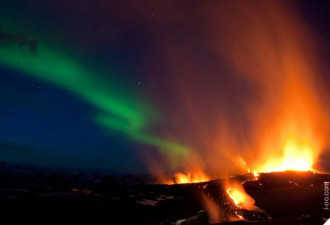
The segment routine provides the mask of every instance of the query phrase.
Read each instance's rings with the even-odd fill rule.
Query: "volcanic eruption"
[[[309,171],[317,168],[316,163],[321,152],[326,149],[328,142],[328,120],[327,116],[328,108],[324,107],[325,103],[321,96],[323,86],[318,76],[317,60],[318,40],[311,30],[291,4],[275,1],[259,2],[251,2],[213,3],[202,9],[199,15],[202,22],[202,31],[209,34],[207,43],[201,42],[203,47],[212,53],[212,62],[225,65],[231,77],[225,77],[243,90],[236,90],[218,89],[219,95],[224,94],[228,95],[235,101],[240,98],[240,103],[233,102],[240,111],[235,111],[236,115],[223,109],[221,101],[227,104],[227,99],[212,99],[208,98],[215,87],[208,82],[209,90],[202,90],[197,94],[205,96],[204,100],[213,107],[208,111],[215,117],[212,126],[208,126],[209,122],[198,117],[205,115],[204,111],[199,109],[198,102],[192,105],[188,99],[194,99],[194,90],[196,82],[202,85],[204,81],[197,72],[193,72],[194,65],[187,62],[194,61],[192,50],[187,47],[195,45],[193,39],[183,43],[177,40],[169,43],[164,50],[167,55],[172,55],[173,47],[180,44],[184,51],[180,53],[180,62],[167,58],[173,73],[178,75],[175,79],[181,89],[179,97],[183,98],[189,112],[188,117],[189,121],[195,129],[185,130],[182,138],[192,145],[190,153],[181,159],[180,163],[169,167],[181,175],[174,177],[201,177],[197,174],[207,174],[207,171],[218,172],[217,177],[246,172],[254,173],[291,170],[302,171]],[[183,180],[195,182],[191,179],[173,179],[178,183]],[[167,164],[171,165],[171,157],[165,156]],[[213,111],[218,112],[215,116]],[[156,170],[151,166],[152,171]]]
[[[215,178],[242,173],[253,173],[255,183],[261,173],[285,171],[316,171],[318,158],[328,145],[328,109],[321,95],[324,87],[318,75],[318,38],[314,35],[312,30],[303,20],[299,12],[291,4],[277,1],[250,2],[220,2],[209,4],[200,11],[201,30],[207,34],[207,41],[198,46],[207,49],[212,55],[212,63],[225,64],[227,71],[233,78],[225,77],[237,87],[244,89],[234,91],[222,86],[218,90],[220,95],[231,96],[238,111],[233,112],[222,108],[228,100],[220,97],[213,99],[209,97],[215,94],[212,89],[220,87],[212,83],[213,76],[209,79],[207,85],[199,73],[194,70],[195,65],[188,62],[194,62],[195,58],[193,51],[197,51],[193,40],[189,40],[184,43],[179,40],[163,41],[167,44],[164,51],[173,74],[179,74],[174,79],[180,91],[180,96],[188,112],[189,121],[194,129],[186,130],[182,138],[193,144],[189,154],[183,158],[178,167],[171,167],[176,173],[168,184],[204,182]],[[245,190],[242,184],[248,180],[238,182],[222,184],[225,191],[237,208],[260,213],[266,212],[255,205],[255,201]],[[215,118],[211,125],[201,118],[206,114],[198,105],[207,105],[196,100],[193,104],[191,99],[195,99],[196,84],[206,87],[198,92],[211,108],[208,113]],[[205,196],[202,198],[212,220],[219,222],[221,206]],[[169,57],[175,53],[180,55],[179,60]],[[241,214],[236,214],[236,219],[246,220]],[[179,46],[184,50],[178,53],[175,48]],[[171,164],[171,158],[167,158],[165,162]],[[244,101],[237,102],[237,98]]]
[[[111,168],[115,171],[67,171],[20,166],[8,166],[0,161],[0,209],[4,215],[29,211],[33,217],[37,214],[52,218],[67,214],[84,222],[89,215],[93,219],[120,224],[172,225],[245,225],[321,225],[329,218],[329,187],[330,177],[326,163],[330,148],[329,93],[328,65],[329,45],[322,37],[322,29],[328,31],[329,22],[317,30],[312,27],[312,19],[304,15],[312,1],[253,0],[209,1],[199,0],[186,3],[179,1],[159,1],[147,0],[144,5],[133,0],[126,4],[116,0],[101,0],[96,4],[86,1],[39,1],[26,8],[32,12],[39,7],[49,7],[43,15],[53,19],[50,24],[57,25],[54,30],[46,22],[36,23],[40,18],[18,25],[21,19],[12,19],[9,12],[0,14],[3,21],[0,30],[0,62],[3,102],[2,139],[0,143],[0,154],[5,160],[36,163],[50,166],[53,162],[59,165]],[[47,29],[48,35],[39,30],[39,25]],[[121,168],[134,174],[120,174]],[[21,13],[25,19],[34,13]],[[138,174],[138,168],[150,174]]]

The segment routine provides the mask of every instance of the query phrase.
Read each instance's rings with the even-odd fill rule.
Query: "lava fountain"
[[[303,19],[293,3],[278,1],[253,2],[237,1],[223,2],[216,1],[195,9],[199,27],[190,27],[196,34],[192,36],[173,39],[166,37],[160,37],[162,55],[168,67],[168,76],[173,75],[173,100],[168,114],[171,119],[164,131],[177,139],[189,147],[189,152],[174,168],[173,163],[178,157],[167,157],[163,167],[164,173],[184,173],[188,177],[194,175],[194,167],[202,168],[205,174],[210,171],[220,177],[251,171],[256,173],[291,170],[306,171],[318,168],[317,162],[321,153],[329,147],[329,124],[327,103],[321,95],[325,85],[321,81],[318,39],[314,32]],[[183,25],[191,25],[186,19],[194,16],[182,16],[182,10],[172,12],[176,19],[181,19]],[[233,159],[238,155],[247,163],[233,163]],[[162,20],[165,25],[171,24],[172,17]],[[191,179],[181,176],[185,183]],[[182,125],[178,126],[177,117]],[[150,171],[155,171],[153,166]]]
[[[193,173],[189,172],[185,174],[186,173],[178,173],[174,174],[173,178],[166,181],[164,182],[167,184],[179,184],[194,183],[198,183],[205,182],[210,180],[210,177],[205,174],[204,172],[200,171],[194,171]]]

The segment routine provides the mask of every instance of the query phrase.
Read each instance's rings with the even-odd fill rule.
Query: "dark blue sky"
[[[247,98],[256,95],[253,84],[232,75],[227,64],[213,57],[212,49],[203,49],[211,34],[205,31],[203,16],[211,12],[204,12],[208,4],[216,4],[212,1],[208,2],[202,1],[179,3],[168,1],[147,1],[143,2],[101,1],[56,0],[12,1],[0,1],[0,31],[18,33],[26,37],[45,42],[65,53],[76,56],[76,60],[97,71],[121,90],[122,95],[130,99],[144,99],[159,115],[157,122],[149,124],[148,131],[168,140],[195,147],[194,138],[181,135],[194,128],[190,122],[193,115],[189,115],[189,103],[177,97],[188,85],[195,87],[191,104],[197,104],[196,109],[207,129],[213,130],[214,122],[209,118],[221,113],[226,114],[236,130],[247,130],[249,126],[241,112]],[[147,169],[141,157],[141,152],[149,151],[154,154],[153,147],[133,140],[115,131],[107,132],[95,122],[93,118],[97,110],[92,105],[68,91],[50,83],[26,75],[23,71],[19,71],[0,64],[0,161],[41,165],[59,166],[79,168],[96,168],[109,169],[124,172],[141,172]],[[300,12],[316,36],[320,37],[320,43],[319,62],[322,73],[318,76],[325,82],[329,82],[330,38],[330,1],[297,1],[296,10]],[[179,65],[186,62],[181,54],[188,46],[176,48],[170,57],[163,50],[168,43],[193,43],[194,61],[190,61],[194,74],[199,74],[200,78],[196,82],[189,78],[189,71],[173,71],[168,58],[174,59]],[[182,89],[178,90],[177,83],[183,73],[185,82]],[[0,38],[0,46],[14,44]],[[324,92],[325,101],[329,101],[329,92]]]
[[[0,143],[2,159],[6,161],[28,163],[46,165],[55,165],[75,167],[95,167],[125,170],[140,166],[137,157],[133,143],[128,143],[126,140],[115,135],[106,135],[92,120],[93,109],[87,104],[76,98],[71,94],[43,82],[31,79],[18,73],[1,68],[1,88],[0,92],[2,101],[0,108],[1,115],[0,119],[1,127],[1,139]]]

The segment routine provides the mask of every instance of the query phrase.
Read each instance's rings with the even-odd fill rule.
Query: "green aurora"
[[[148,104],[140,102],[137,104],[121,94],[114,88],[112,88],[108,81],[101,78],[98,73],[86,67],[82,64],[76,63],[73,57],[61,53],[42,43],[38,42],[36,51],[31,51],[25,46],[18,46],[14,43],[9,45],[0,45],[0,63],[4,66],[21,72],[34,78],[40,79],[64,89],[72,93],[96,108],[98,112],[95,116],[95,122],[104,128],[109,131],[115,131],[131,139],[154,147],[163,154],[170,156],[174,167],[178,165],[181,157],[185,157],[189,152],[188,148],[176,143],[161,138],[148,133],[147,129],[150,125],[151,118],[149,118],[151,108]]]

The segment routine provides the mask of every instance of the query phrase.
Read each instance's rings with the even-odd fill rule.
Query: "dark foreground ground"
[[[2,220],[10,219],[12,225],[17,220],[28,222],[48,224],[50,222],[61,224],[66,224],[69,219],[74,225],[92,220],[91,224],[137,224],[156,225],[165,224],[198,225],[208,224],[207,213],[199,211],[207,208],[204,201],[205,197],[210,201],[221,208],[221,215],[220,224],[281,225],[295,225],[324,224],[324,219],[330,217],[330,211],[325,209],[325,189],[324,182],[330,181],[330,174],[316,174],[309,172],[284,172],[265,174],[260,175],[259,180],[253,181],[246,181],[252,178],[251,174],[229,178],[244,183],[244,188],[256,201],[256,205],[265,211],[265,213],[251,212],[237,208],[226,195],[223,186],[224,180],[218,180],[197,184],[171,185],[157,185],[143,184],[150,178],[146,176],[112,176],[96,173],[87,174],[83,172],[72,173],[65,171],[51,171],[45,172],[35,168],[10,168],[2,165],[0,169],[0,209]],[[238,214],[250,221],[232,221]],[[194,218],[180,222],[175,221],[191,217]]]

